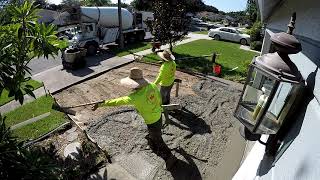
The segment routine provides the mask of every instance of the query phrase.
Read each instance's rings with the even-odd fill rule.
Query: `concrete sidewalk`
[[[178,45],[184,44],[197,40],[202,39],[206,39],[211,40],[213,39],[207,36],[208,35],[199,34],[189,33],[187,37],[189,38],[184,40],[183,40],[176,43],[176,47]],[[143,56],[153,53],[151,49],[149,49],[142,51],[134,53],[141,56]],[[134,56],[132,54],[128,54],[130,55],[123,56],[123,58],[130,59],[134,60]],[[169,44],[167,44],[160,47],[163,49],[167,49],[169,48]]]
[[[250,47],[250,46],[245,45],[241,45],[240,48],[241,49],[248,51],[254,52],[260,54],[262,53],[260,51],[252,50]]]
[[[77,70],[67,70],[63,69],[62,65],[60,65],[42,72],[34,75],[32,79],[43,82],[46,88],[51,93],[55,93],[63,89],[71,86],[75,84],[86,80],[91,77],[96,76],[109,70],[116,67],[132,62],[134,60],[113,56],[106,54],[102,55],[96,56],[86,58],[87,64],[85,68]]]

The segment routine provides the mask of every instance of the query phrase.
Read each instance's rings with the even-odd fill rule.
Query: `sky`
[[[221,11],[227,12],[236,11],[240,11],[245,10],[246,6],[247,0],[203,0],[204,3],[208,5],[211,5],[217,8]]]
[[[246,0],[203,0],[204,3],[208,5],[211,5],[217,8],[221,11],[227,12],[234,11],[238,11],[245,10],[246,6]],[[62,0],[49,0],[50,3],[58,4],[61,3]],[[129,4],[132,0],[121,0],[122,2],[127,3]],[[114,3],[116,3],[119,1],[117,0],[110,0]]]

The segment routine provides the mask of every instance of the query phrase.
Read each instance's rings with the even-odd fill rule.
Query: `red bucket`
[[[216,64],[216,65],[213,66],[213,71],[217,77],[218,76],[221,74],[221,66]]]

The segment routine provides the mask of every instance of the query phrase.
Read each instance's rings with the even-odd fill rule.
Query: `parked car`
[[[207,27],[208,32],[210,29],[215,29],[219,27],[213,24],[209,24]]]
[[[243,33],[234,28],[226,27],[219,27],[221,28],[211,29],[209,30],[208,35],[208,36],[213,38],[216,40],[220,40],[220,39],[232,41],[236,42],[240,42],[240,44],[245,45],[249,44],[250,42],[250,35],[246,34]]]

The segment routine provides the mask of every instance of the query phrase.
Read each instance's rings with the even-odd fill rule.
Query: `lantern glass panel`
[[[293,97],[288,95],[292,92],[293,85],[290,83],[284,82],[280,82],[280,83],[276,92],[268,109],[265,116],[263,118],[261,125],[268,128],[276,133],[279,129],[287,113],[285,107],[290,101],[290,99],[294,100],[294,98]]]
[[[276,81],[273,77],[258,69],[253,66],[250,66],[249,77],[246,87],[240,100],[240,103],[237,109],[236,114],[242,121],[246,126],[248,128],[252,131],[255,125],[262,115],[265,107],[264,106],[268,100],[271,91],[276,82]],[[263,127],[263,123],[256,133],[264,133],[270,131],[267,127]]]

